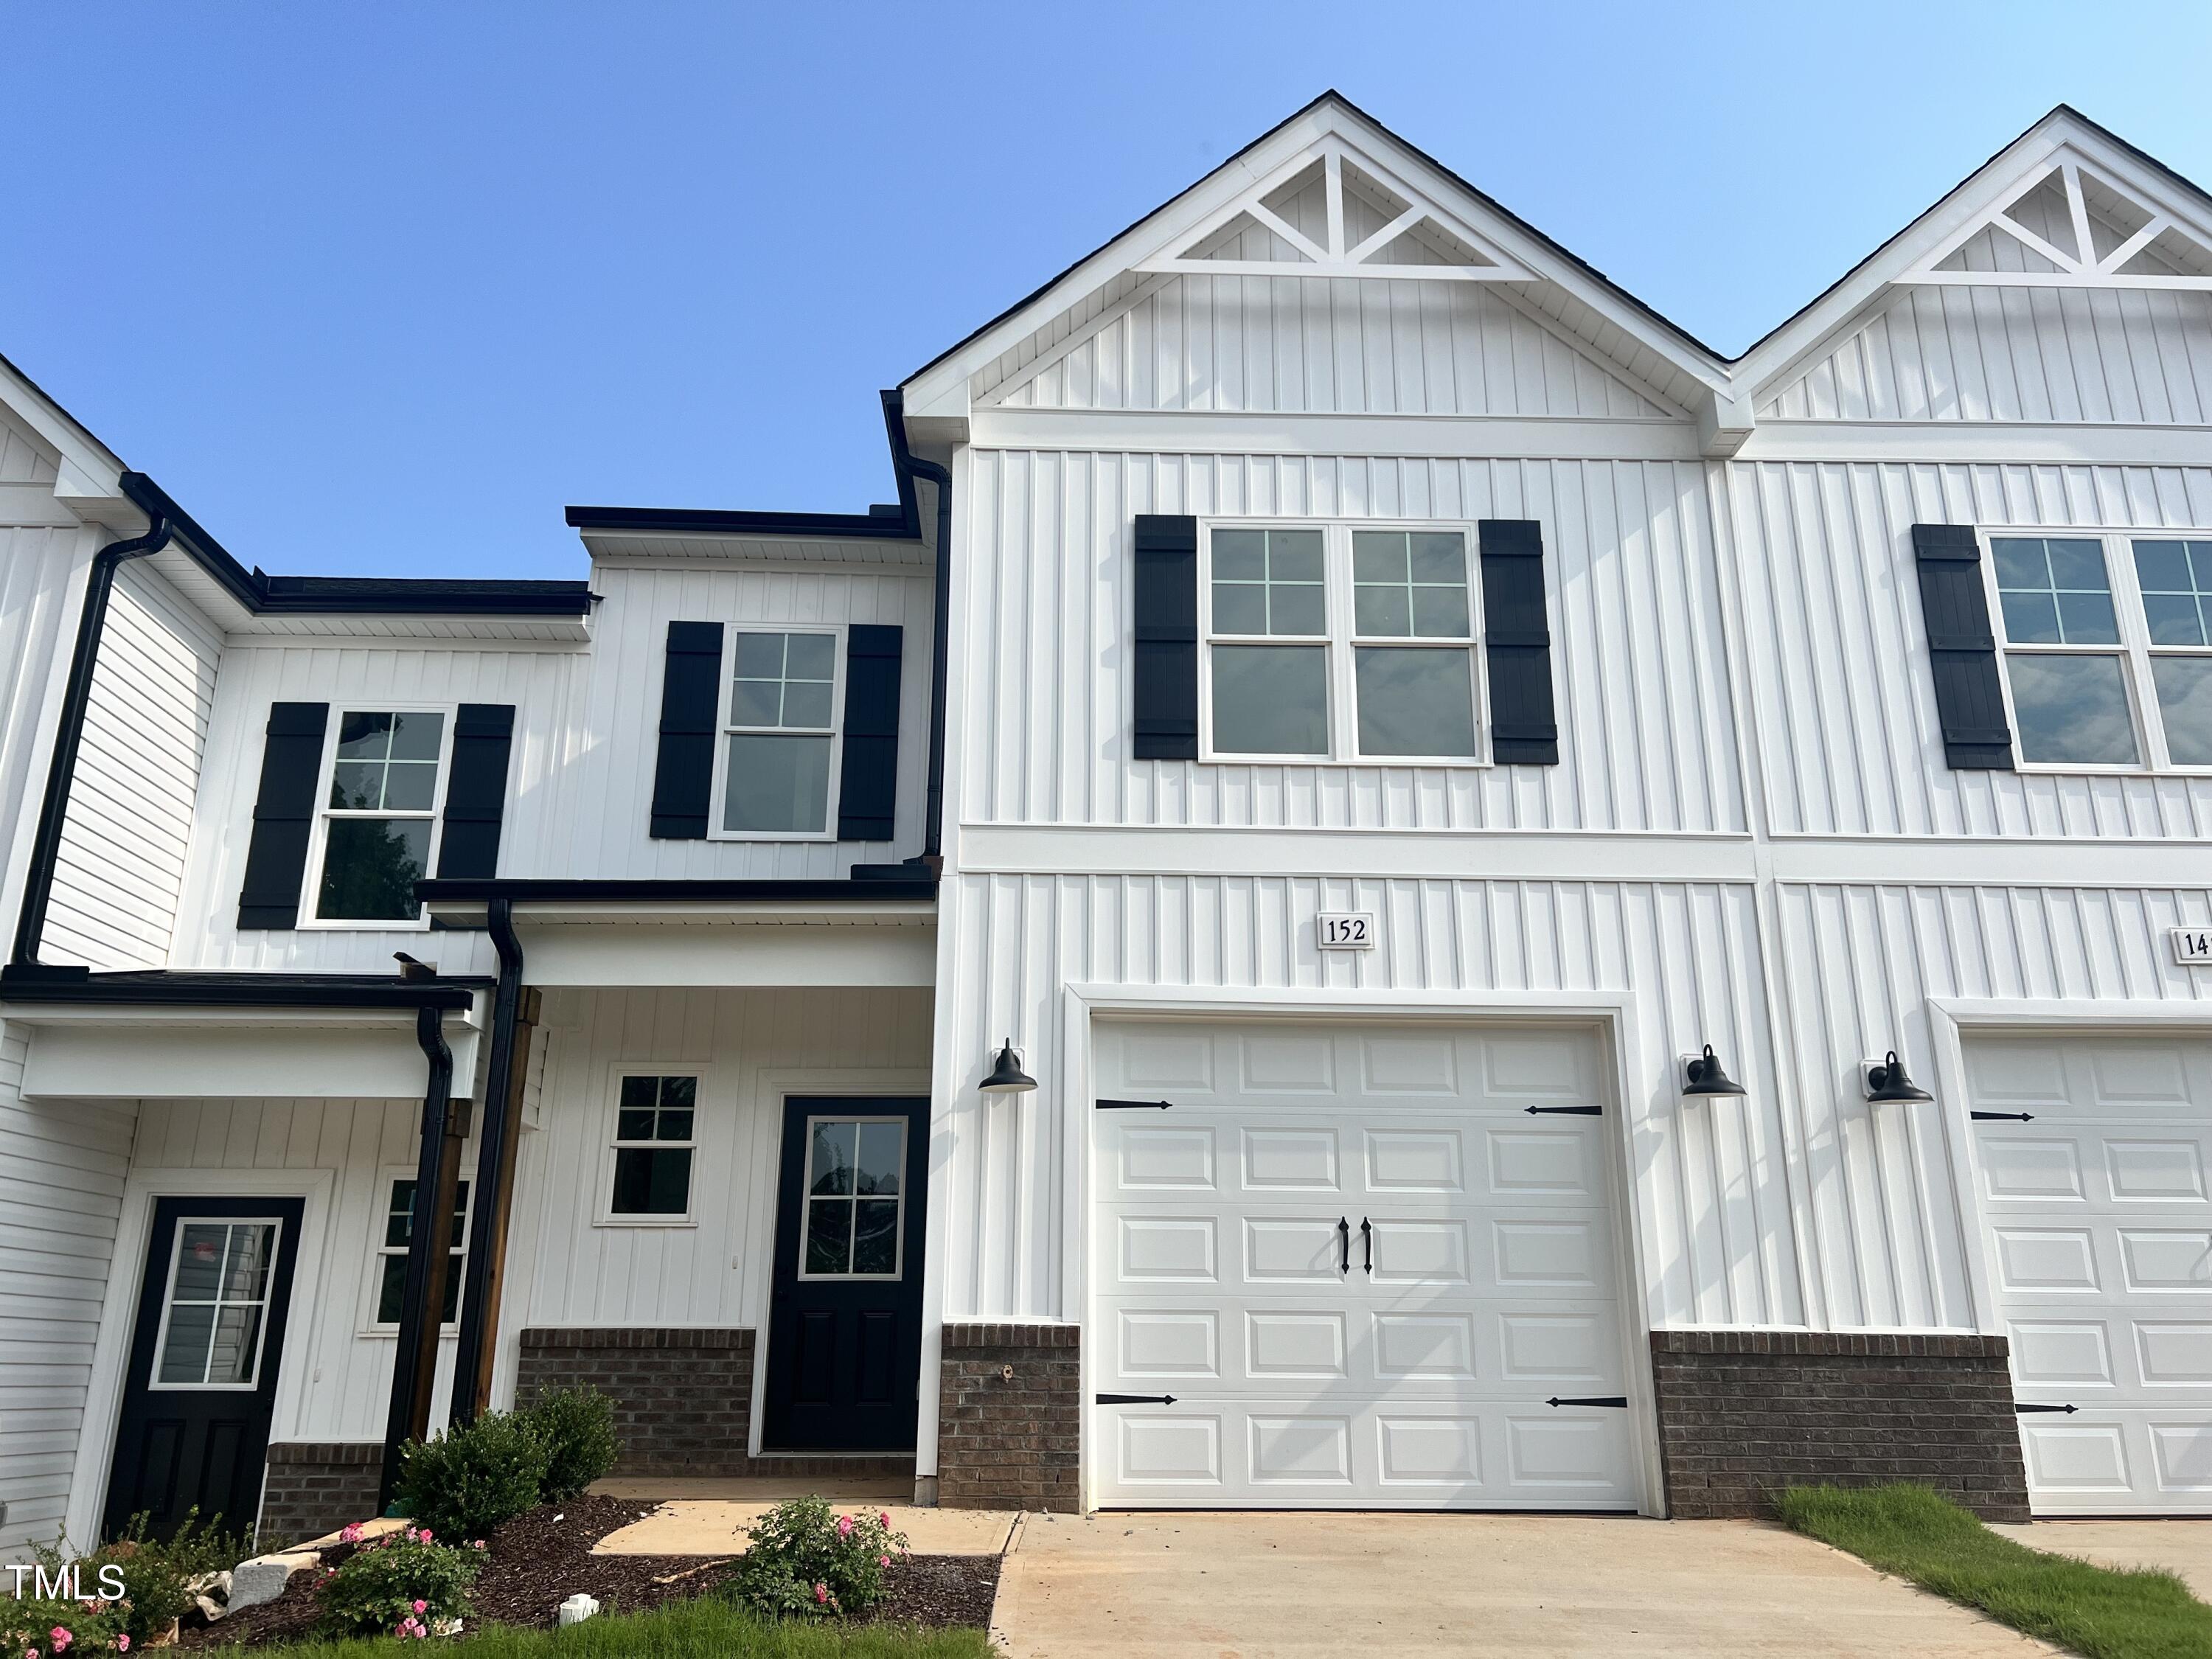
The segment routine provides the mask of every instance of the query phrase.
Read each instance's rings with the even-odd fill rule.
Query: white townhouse
[[[896,503],[854,515],[572,507],[589,581],[337,580],[252,571],[19,374],[0,379],[0,790],[14,947],[0,982],[0,1539],[207,1510],[304,1533],[373,1507],[394,1441],[570,1377],[614,1393],[639,1472],[911,1472],[923,1500],[991,1505],[1547,1509],[1745,1515],[1789,1481],[1906,1476],[1997,1516],[2212,1512],[2212,198],[2069,108],[2055,110],[1741,358],[1723,358],[1336,94],[1327,94],[884,396]]]

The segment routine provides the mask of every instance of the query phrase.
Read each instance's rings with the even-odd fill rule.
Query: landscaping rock
[[[311,1549],[267,1554],[241,1563],[232,1571],[228,1607],[233,1613],[273,1601],[283,1593],[294,1574],[316,1567],[320,1556]]]

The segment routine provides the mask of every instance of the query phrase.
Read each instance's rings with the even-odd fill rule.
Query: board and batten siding
[[[64,1525],[85,1415],[94,1356],[132,1150],[136,1108],[124,1103],[25,1103],[20,1092],[27,1046],[24,1027],[0,1026],[0,1152],[8,1175],[0,1184],[0,1492],[7,1501],[0,1550],[52,1540]]]
[[[855,1079],[897,1079],[896,1092],[927,1093],[933,1013],[931,992],[920,988],[547,990],[533,1064],[537,1090],[521,1154],[501,1351],[502,1385],[510,1388],[515,1334],[524,1326],[766,1327],[784,1092],[864,1093]],[[684,1224],[606,1224],[615,1080],[622,1069],[649,1073],[659,1067],[700,1072],[690,1221]]]
[[[949,1009],[939,1062],[939,1155],[932,1231],[945,1320],[1083,1319],[1084,1310],[1064,1304],[1066,1175],[1087,1127],[1086,1103],[1065,1100],[1065,985],[1177,988],[1200,1000],[1211,992],[1272,991],[1303,1007],[1344,996],[1343,1017],[1357,1017],[1356,993],[1455,994],[1471,1018],[1513,1019],[1483,1000],[1500,993],[1633,993],[1638,1006],[1626,1070],[1639,1091],[1627,1101],[1649,1317],[1659,1324],[1792,1325],[1805,1322],[1750,884],[1413,879],[1374,877],[1026,876],[968,871],[948,883],[939,993]],[[1674,1054],[1712,1042],[1753,1095],[1713,1107],[1683,1103],[1672,1085]],[[1324,956],[1314,945],[1314,915],[1322,908],[1374,911],[1382,943],[1373,953]],[[1034,1096],[985,1097],[975,1088],[990,1052],[1011,1033],[1041,1087]],[[1891,1248],[1869,1217],[1866,1250]]]
[[[1771,824],[1776,835],[2202,839],[2212,835],[2212,776],[1954,771],[1945,763],[1910,533],[1912,523],[2201,531],[2212,524],[2212,468],[2044,465],[1766,462],[1732,465],[1729,500],[1743,601],[1742,635]]]
[[[1011,408],[1554,416],[1664,420],[1674,414],[1591,356],[1540,313],[1488,283],[1185,275],[1150,279],[1125,306],[1076,331],[983,397],[982,403]]]
[[[1877,313],[1759,404],[1759,419],[2212,424],[2212,292],[1932,285],[1899,288]]]
[[[118,569],[101,636],[56,869],[42,950],[48,960],[86,963],[98,970],[167,966],[192,835],[194,806],[222,647],[221,635],[160,576],[137,562]]]
[[[1610,830],[1740,834],[1746,830],[1721,634],[1721,606],[1702,468],[1673,462],[1392,459],[1279,455],[1211,456],[980,450],[969,455],[954,697],[962,738],[954,798],[963,822],[1210,828]],[[1562,764],[1541,768],[1206,764],[1132,759],[1130,535],[1137,514],[1438,519],[1535,518],[1543,523]]]

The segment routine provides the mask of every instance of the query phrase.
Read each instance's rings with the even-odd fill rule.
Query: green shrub
[[[432,1533],[459,1540],[482,1540],[497,1525],[537,1505],[547,1470],[546,1449],[518,1414],[486,1412],[465,1426],[449,1431],[426,1443],[409,1443],[404,1448],[397,1497],[402,1512]]]
[[[88,1594],[79,1597],[29,1594],[0,1600],[0,1648],[28,1659],[79,1659],[101,1650],[127,1652],[134,1644],[126,1627],[131,1609],[121,1600],[96,1594],[100,1581],[88,1565],[80,1576],[65,1581],[70,1588],[80,1588]],[[26,1592],[33,1591],[39,1582],[27,1575],[23,1583]]]
[[[614,1468],[621,1446],[614,1428],[613,1401],[589,1384],[569,1388],[541,1389],[534,1403],[517,1413],[546,1450],[547,1468],[540,1484],[544,1501],[560,1503],[574,1498]]]
[[[435,1542],[432,1532],[411,1527],[366,1543],[317,1581],[315,1594],[325,1632],[336,1637],[391,1634],[404,1638],[425,1638],[461,1617],[466,1607],[466,1591],[483,1565],[482,1546],[464,1547]]]
[[[723,1592],[769,1615],[835,1616],[865,1613],[882,1598],[885,1568],[908,1547],[904,1535],[890,1530],[888,1514],[836,1516],[823,1498],[812,1496],[778,1504],[750,1528],[750,1547],[723,1587]]]
[[[38,1576],[25,1576],[23,1600],[0,1602],[0,1650],[43,1651],[54,1644],[53,1629],[66,1629],[70,1638],[55,1652],[112,1647],[123,1651],[149,1645],[193,1605],[195,1585],[254,1553],[252,1537],[223,1532],[217,1523],[202,1524],[195,1509],[167,1539],[151,1538],[149,1515],[137,1514],[119,1536],[87,1555],[76,1556],[62,1541],[30,1547]],[[65,1582],[70,1593],[42,1597],[38,1591]]]

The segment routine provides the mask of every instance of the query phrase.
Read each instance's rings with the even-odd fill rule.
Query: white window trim
[[[599,1172],[593,1226],[627,1229],[685,1228],[696,1226],[702,1146],[701,1130],[707,1114],[707,1068],[702,1065],[647,1060],[617,1063],[608,1069],[604,1086],[605,1103]],[[653,1146],[672,1150],[688,1147],[692,1153],[686,1210],[681,1213],[645,1214],[617,1212],[611,1207],[617,1154],[622,1148],[644,1146],[647,1143],[617,1141],[621,1085],[626,1077],[690,1077],[695,1082],[692,1136],[688,1142],[653,1142]]]
[[[836,842],[842,777],[842,731],[847,669],[848,629],[845,624],[749,621],[724,623],[708,840],[739,842]],[[732,718],[734,699],[734,654],[738,634],[826,635],[834,640],[828,773],[823,829],[820,832],[730,830],[723,828],[727,784],[729,738],[738,733],[820,735],[819,728],[737,726]]]
[[[2171,760],[2151,666],[2152,658],[2161,655],[2212,657],[2212,647],[2153,646],[2132,547],[2134,540],[2212,541],[2212,528],[1978,526],[1986,600],[1999,659],[2001,687],[2016,770],[2025,774],[2136,776],[2212,776],[2212,766],[2185,766]],[[2026,756],[2011,683],[2009,659],[2014,653],[2120,657],[2139,758],[2136,763],[2069,763],[2029,760]],[[1996,565],[1995,539],[2097,539],[2101,544],[2120,638],[2115,645],[2013,644],[2008,641]]]
[[[913,1124],[904,1115],[830,1111],[809,1114],[803,1132],[805,1137],[800,1198],[796,1277],[799,1281],[825,1283],[892,1283],[904,1279],[904,1238],[908,1194],[908,1170],[911,1163]],[[820,1122],[896,1123],[902,1132],[899,1193],[895,1196],[899,1206],[894,1271],[880,1274],[837,1273],[813,1274],[805,1270],[807,1237],[814,1194],[809,1190],[815,1127]]]
[[[434,875],[442,840],[443,817],[451,768],[458,703],[362,700],[331,701],[318,777],[314,811],[297,921],[298,930],[428,933],[431,924],[426,906],[415,920],[322,918],[317,912],[328,838],[328,827],[333,817],[421,817],[421,813],[333,809],[327,803],[344,715],[350,713],[437,714],[443,715],[433,801],[428,815],[432,829],[425,858],[425,877]]]
[[[380,1206],[374,1218],[362,1307],[365,1315],[357,1334],[370,1339],[389,1339],[396,1336],[398,1324],[380,1322],[375,1316],[381,1288],[382,1262],[395,1255],[404,1259],[405,1249],[383,1244],[384,1224],[390,1213],[391,1188],[396,1181],[416,1179],[419,1171],[410,1164],[390,1164],[379,1169],[374,1198]],[[468,1199],[462,1207],[462,1234],[452,1247],[464,1269],[475,1218],[475,1180],[466,1172],[460,1178],[469,1189]],[[456,1320],[441,1323],[441,1337],[457,1334],[459,1312],[465,1296],[465,1285],[456,1301]]]
[[[269,1327],[275,1307],[276,1279],[284,1243],[284,1219],[280,1216],[194,1216],[187,1214],[177,1216],[167,1243],[171,1259],[162,1292],[161,1314],[146,1384],[149,1392],[252,1393],[259,1389],[261,1370],[267,1355]],[[269,1225],[274,1228],[269,1267],[270,1294],[262,1300],[263,1317],[257,1336],[253,1376],[248,1382],[228,1383],[162,1382],[159,1375],[173,1309],[175,1279],[182,1261],[179,1246],[185,1227],[195,1225]]]
[[[1334,518],[1224,516],[1199,520],[1198,611],[1200,762],[1208,763],[1293,767],[1487,769],[1493,767],[1478,531],[1476,521],[1419,518]],[[1353,633],[1352,533],[1356,531],[1446,531],[1461,534],[1466,544],[1470,633],[1464,643],[1470,653],[1477,753],[1474,757],[1367,756],[1358,751],[1356,653],[1362,647],[1389,648],[1451,646],[1463,641],[1418,636],[1367,637]],[[1212,647],[1217,644],[1321,645],[1327,651],[1329,750],[1326,755],[1260,754],[1219,750],[1213,746]],[[1216,529],[1319,529],[1322,533],[1326,636],[1216,635],[1212,624],[1212,536]]]

